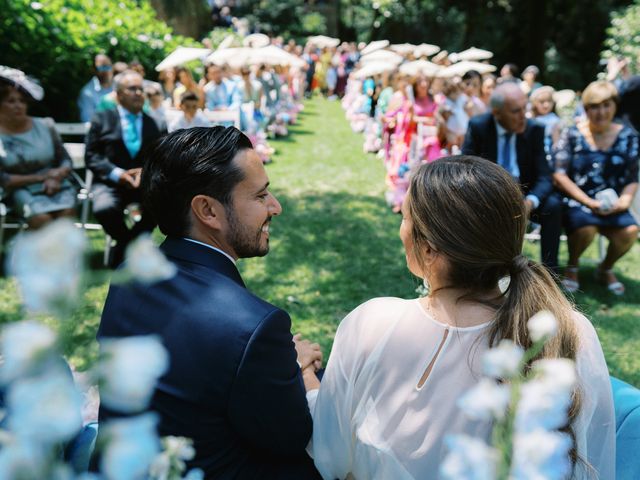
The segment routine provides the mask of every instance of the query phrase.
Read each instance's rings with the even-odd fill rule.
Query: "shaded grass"
[[[380,296],[415,297],[416,281],[406,269],[404,254],[398,235],[400,216],[392,214],[384,202],[384,169],[379,159],[362,153],[362,136],[353,133],[344,119],[339,103],[316,99],[306,103],[299,125],[292,127],[289,138],[272,142],[277,150],[273,163],[267,166],[273,192],[283,205],[283,214],[271,223],[271,251],[266,257],[239,261],[239,265],[248,287],[262,297],[288,311],[293,319],[293,329],[320,343],[328,356],[337,325],[346,314],[362,302]],[[618,264],[619,278],[627,285],[627,294],[621,299],[610,294],[592,279],[598,252],[594,244],[587,253],[581,275],[582,292],[575,296],[576,305],[591,319],[597,330],[612,374],[640,386],[640,270],[640,252],[637,246]],[[88,261],[93,275],[85,280],[86,290],[76,311],[59,326],[65,339],[64,352],[79,370],[87,369],[95,359],[97,351],[95,336],[111,273],[101,268],[101,258],[104,241],[102,233],[90,231],[91,255]],[[14,281],[0,277],[0,324],[22,318]],[[538,257],[539,245],[527,243],[524,251],[534,258]],[[562,259],[566,258],[566,245],[562,245]]]

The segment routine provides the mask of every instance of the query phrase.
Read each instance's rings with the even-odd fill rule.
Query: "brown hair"
[[[532,342],[527,327],[527,321],[537,312],[547,310],[554,314],[559,324],[558,334],[545,345],[544,349],[537,358],[569,358],[575,360],[579,342],[572,316],[573,308],[544,266],[525,258],[521,253],[528,219],[521,189],[504,169],[492,162],[474,156],[452,156],[421,166],[413,176],[406,201],[413,225],[412,238],[414,247],[411,253],[419,265],[425,265],[423,252],[429,247],[444,256],[448,261],[448,288],[461,288],[467,292],[461,299],[476,300],[495,309],[494,320],[488,332],[489,345],[494,346],[503,339],[508,339],[525,348],[532,347]],[[480,295],[495,291],[500,279],[510,275],[509,287],[498,297],[488,302],[479,300]],[[569,414],[571,420],[577,415],[580,401],[576,390]],[[577,460],[573,451],[572,460]]]
[[[412,87],[414,98],[417,98],[418,92],[417,93],[418,86],[421,82],[425,81],[427,84],[427,97],[431,99],[431,95],[430,91],[431,81],[428,77],[421,75],[420,75],[416,77],[412,83]]]
[[[4,102],[4,101],[9,95],[13,91],[17,91],[21,96],[25,102],[25,103],[29,104],[32,98],[21,89],[9,83],[0,80],[0,103]]]
[[[600,81],[595,81],[589,84],[582,93],[582,101],[585,108],[587,110],[590,106],[599,104],[612,99],[617,106],[619,102],[618,90],[612,82],[602,80]]]

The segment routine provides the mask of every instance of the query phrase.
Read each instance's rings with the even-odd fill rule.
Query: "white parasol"
[[[386,62],[378,61],[376,62],[372,62],[367,64],[355,72],[354,73],[355,78],[359,79],[363,79],[380,74],[392,71],[396,69],[396,65]]]
[[[441,77],[447,77],[462,76],[470,70],[476,70],[478,73],[483,74],[495,71],[496,67],[489,64],[471,61],[462,61],[444,68],[438,72],[436,76]]]
[[[181,65],[187,62],[204,58],[211,53],[211,49],[202,48],[178,47],[161,62],[155,68],[156,71],[160,71]]]
[[[400,65],[400,72],[407,75],[414,76],[423,75],[428,77],[432,77],[436,75],[443,67],[440,66],[428,61],[424,60],[417,60]]]
[[[472,47],[461,52],[456,53],[455,56],[456,60],[451,61],[472,61],[487,60],[493,58],[493,53],[487,50],[480,49],[475,47]]]
[[[266,35],[261,33],[254,33],[244,38],[243,42],[243,46],[246,47],[259,48],[268,46],[271,42],[270,38]]]
[[[322,35],[318,35],[316,36],[312,36],[308,38],[308,42],[320,48],[329,47],[327,48],[337,47],[340,43],[340,39],[330,37]]]
[[[207,58],[207,62],[213,63],[219,65],[228,65],[233,68],[239,68],[246,65],[253,65],[260,64],[301,67],[307,64],[302,59],[283,50],[272,45],[261,48],[249,48],[245,47],[224,49],[215,51]]]
[[[414,51],[414,56],[417,58],[433,55],[440,51],[440,47],[430,44],[423,43],[417,46]]]
[[[367,55],[376,51],[379,50],[383,49],[389,46],[390,42],[387,40],[381,40],[377,41],[374,41],[365,46],[361,51],[361,55]]]
[[[44,89],[38,84],[36,80],[26,75],[23,71],[9,67],[0,65],[0,80],[8,83],[24,92],[35,100],[38,101],[42,100],[44,96]]]
[[[365,55],[360,58],[360,64],[364,66],[365,65],[372,62],[378,62],[378,61],[391,63],[397,65],[401,64],[404,59],[403,57],[395,53],[388,50],[378,50],[371,53]]]
[[[224,49],[232,47],[235,41],[235,37],[232,35],[227,35],[218,46],[217,49]]]
[[[406,55],[414,53],[414,52],[417,47],[416,45],[408,43],[403,43],[405,44],[394,44],[389,47],[392,50],[397,53],[401,55]]]

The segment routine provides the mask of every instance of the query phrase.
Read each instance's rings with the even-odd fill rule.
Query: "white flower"
[[[446,442],[450,451],[441,465],[440,471],[441,477],[445,480],[495,480],[496,465],[498,456],[496,450],[490,447],[480,440],[465,435],[447,436]]]
[[[184,437],[168,436],[162,439],[163,452],[156,456],[150,468],[150,474],[151,478],[159,480],[166,480],[175,478],[176,474],[182,474],[186,468],[185,461],[192,460],[195,456],[195,450],[192,445],[192,440]],[[196,470],[193,475],[198,475]]]
[[[157,416],[149,413],[135,417],[112,420],[99,428],[105,428],[105,434],[108,442],[101,459],[101,471],[108,480],[132,480],[146,477],[152,462],[161,449],[156,432]]]
[[[111,37],[109,41],[112,46],[114,46],[118,45],[118,39],[115,37]]]
[[[149,477],[153,479],[160,480],[167,480],[170,478],[171,470],[171,466],[172,460],[170,456],[167,452],[162,452],[153,459],[149,471]]]
[[[19,437],[31,439],[46,444],[53,444],[71,439],[82,427],[82,418],[81,414],[82,398],[76,389],[71,375],[61,367],[48,368],[41,376],[17,380],[9,390],[7,400],[9,414],[8,419],[9,429]]]
[[[565,362],[548,362],[544,360],[542,364],[542,371],[546,373],[524,384],[521,391],[521,398],[518,404],[516,415],[516,430],[521,433],[531,432],[538,429],[553,430],[563,427],[568,423],[568,410],[571,404],[573,387],[575,379],[575,370],[572,375]],[[555,365],[558,370],[558,375],[556,376],[546,370],[551,368]],[[539,366],[540,362],[535,362],[534,367]]]
[[[157,335],[128,337],[120,339],[107,339],[102,341],[101,348],[104,357],[97,367],[98,380],[101,381],[100,391],[101,401],[113,409],[125,412],[133,412],[142,410],[147,406],[159,377],[167,370],[169,362],[168,354]]]
[[[83,264],[83,256],[86,243],[86,239],[82,231],[75,227],[70,220],[58,220],[37,231],[25,233],[19,236],[12,250],[9,266],[10,272],[17,278],[25,306],[28,310],[48,312],[63,303],[71,302],[77,298]]]
[[[13,438],[12,440],[4,444],[0,450],[0,478],[7,479],[30,478],[43,478],[44,464],[48,452],[40,445],[35,442],[24,440],[26,439]]]
[[[458,400],[457,404],[469,418],[476,420],[491,420],[495,418],[500,419],[504,418],[510,399],[510,391],[507,385],[499,385],[494,379],[482,378],[474,387],[468,391]]]
[[[493,378],[506,379],[512,378],[516,376],[520,373],[520,365],[524,352],[523,348],[517,345],[513,342],[507,339],[503,339],[498,346],[487,351],[483,356],[482,362],[484,374]]]
[[[205,476],[204,477],[204,473],[201,469],[195,468],[191,470],[190,470],[184,478],[184,480],[204,480]]]
[[[40,10],[43,8],[43,4],[39,2],[32,2],[30,5],[33,10]]]
[[[551,383],[559,388],[565,389],[567,391],[571,391],[577,382],[577,376],[575,364],[572,360],[564,358],[556,358],[552,359],[542,359],[533,363],[532,367],[535,373],[546,381]]]
[[[514,449],[511,474],[510,479],[517,480],[560,480],[568,478],[572,468],[568,453],[572,445],[571,439],[568,435],[557,432],[549,432],[541,430],[537,430],[527,434],[516,434],[514,440]]]
[[[157,248],[151,239],[149,235],[141,235],[133,242],[128,246],[126,256],[126,268],[130,275],[136,280],[145,283],[153,283],[168,279],[174,276],[176,272],[176,268],[174,264],[168,261],[161,251]]]
[[[558,322],[551,312],[547,311],[542,311],[537,313],[528,321],[527,326],[531,337],[535,342],[552,338],[556,333],[558,329]]]
[[[52,354],[52,349],[56,341],[56,335],[49,327],[34,321],[24,321],[9,324],[4,327],[0,341],[0,346],[3,362],[0,368],[0,380],[5,384],[15,379],[25,375],[50,358]]]
[[[179,459],[188,461],[193,459],[195,456],[195,450],[193,447],[193,443],[191,439],[184,437],[168,436],[163,438],[163,446],[166,452],[171,456]]]

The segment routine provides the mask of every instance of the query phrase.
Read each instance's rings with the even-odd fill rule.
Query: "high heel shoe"
[[[570,293],[575,293],[580,289],[580,285],[578,279],[578,267],[565,267],[565,274],[574,274],[571,276],[576,278],[568,278],[566,277],[561,280],[561,284],[566,291]]]

